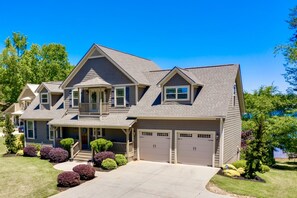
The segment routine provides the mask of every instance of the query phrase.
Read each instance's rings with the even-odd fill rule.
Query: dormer
[[[203,85],[192,72],[186,69],[182,69],[177,67],[175,67],[170,71],[159,81],[157,85],[162,88],[161,89],[161,103],[164,104],[177,104],[175,103],[182,104],[192,104],[194,101],[199,91],[202,87]]]
[[[40,107],[40,109],[45,109],[49,110],[52,106],[54,106],[63,95],[63,90],[59,88],[61,82],[44,82],[37,88],[36,92],[39,93]]]

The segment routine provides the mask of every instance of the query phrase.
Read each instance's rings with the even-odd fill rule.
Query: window
[[[145,136],[152,136],[152,132],[142,132],[142,135]]]
[[[237,93],[236,86],[236,82],[233,87],[233,104],[234,108],[236,104],[236,97]]]
[[[189,86],[177,86],[175,87],[165,87],[165,100],[169,101],[180,100],[189,100]]]
[[[157,136],[168,136],[170,134],[166,133],[157,133]]]
[[[211,135],[209,134],[197,134],[197,137],[200,138],[211,138]]]
[[[48,100],[48,93],[41,93],[41,104],[48,104],[49,103]]]
[[[96,138],[96,132],[97,130],[97,135],[98,137],[102,137],[101,131],[100,128],[94,128],[93,131],[93,137]]]
[[[125,87],[116,87],[115,90],[115,106],[120,106],[124,107],[126,104],[126,98],[125,100],[126,95],[125,91]]]
[[[54,131],[53,127],[49,127],[49,140],[53,141],[54,139]]]
[[[181,132],[180,137],[192,137],[192,134],[182,133]]]
[[[79,93],[77,89],[75,90],[73,90],[72,93],[72,107],[78,107],[79,99]]]
[[[27,138],[30,139],[35,139],[34,123],[34,121],[27,121]]]

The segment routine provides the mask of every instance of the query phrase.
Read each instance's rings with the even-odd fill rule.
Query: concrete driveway
[[[205,187],[208,182],[218,170],[217,168],[187,165],[174,165],[170,164],[141,161],[127,163],[127,165],[110,172],[100,172],[96,178],[90,181],[60,193],[54,196],[55,198],[91,197],[102,197],[106,198],[125,197],[131,198],[150,197],[184,197],[188,198],[195,197],[205,197],[209,198],[214,197],[228,197],[225,196],[214,194],[206,190]]]

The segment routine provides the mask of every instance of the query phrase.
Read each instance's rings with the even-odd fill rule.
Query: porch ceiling
[[[126,114],[113,114],[102,118],[102,120],[97,120],[93,118],[87,119],[89,118],[77,119],[77,114],[69,114],[60,119],[54,119],[48,123],[50,125],[60,127],[88,127],[109,128],[129,129],[136,121],[136,119],[127,119],[127,118]]]

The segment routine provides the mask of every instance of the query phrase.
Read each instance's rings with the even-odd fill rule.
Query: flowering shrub
[[[80,175],[80,179],[83,180],[89,180],[94,178],[95,176],[95,170],[92,166],[84,164],[82,164],[75,166],[72,170]]]
[[[71,171],[65,171],[67,172],[63,172],[58,175],[57,182],[58,182],[58,186],[67,187],[71,187],[76,186],[80,184],[80,175],[78,173]]]
[[[36,157],[37,155],[37,150],[34,146],[28,145],[30,146],[26,146],[23,150],[24,154],[24,156],[32,157]]]
[[[50,159],[49,156],[50,151],[54,148],[53,147],[47,146],[43,146],[40,151],[40,158],[43,159]]]
[[[102,161],[108,158],[113,159],[115,159],[115,154],[113,152],[109,151],[103,151],[105,152],[100,152],[95,155],[94,158],[94,162],[96,166],[101,166]]]
[[[68,151],[65,150],[61,148],[53,148],[49,153],[49,157],[50,161],[57,163],[65,162],[68,158],[69,156]]]

